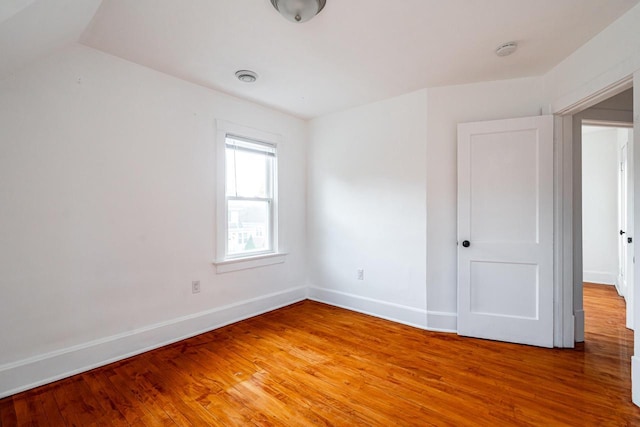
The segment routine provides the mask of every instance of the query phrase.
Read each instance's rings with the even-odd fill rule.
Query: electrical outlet
[[[357,272],[357,277],[356,275],[357,280],[364,280],[364,269],[358,269]]]
[[[192,292],[193,294],[198,293],[200,293],[200,281],[192,281]]]

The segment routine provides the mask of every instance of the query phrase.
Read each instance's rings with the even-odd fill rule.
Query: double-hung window
[[[283,241],[279,236],[278,187],[278,159],[285,151],[282,136],[222,120],[216,120],[216,235],[214,263],[217,273],[224,273],[251,268],[264,267],[285,262],[286,253],[282,251]]]
[[[277,153],[275,145],[232,134],[225,134],[225,209],[226,213],[225,242],[225,259],[236,259],[274,253],[277,243],[275,226],[276,222],[276,171]]]

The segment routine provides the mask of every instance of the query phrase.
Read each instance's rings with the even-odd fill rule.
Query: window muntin
[[[275,189],[276,149],[275,145],[227,134],[225,138],[225,203],[227,220],[226,229],[225,258],[240,258],[274,252],[274,228],[275,206],[274,187]]]

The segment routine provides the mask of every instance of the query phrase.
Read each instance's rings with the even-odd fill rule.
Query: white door
[[[628,180],[627,173],[627,143],[620,148],[619,177],[619,235],[619,274],[617,284],[618,293],[624,297],[627,293],[627,250],[628,246],[627,239],[627,184]]]
[[[624,257],[621,261],[624,265],[624,280],[620,287],[624,286],[622,293],[626,301],[626,326],[631,329],[634,329],[634,318],[633,303],[635,290],[634,268],[634,241],[635,237],[632,232],[634,229],[634,166],[633,157],[634,145],[632,144],[633,138],[633,129],[625,129],[625,131],[619,133],[619,142],[624,149],[621,153],[622,167],[620,178],[625,181],[620,185],[626,187],[621,189],[621,199],[624,198],[624,206],[621,201],[621,220],[625,221],[624,225],[626,228],[621,228],[626,233],[621,240],[621,258]],[[622,196],[626,192],[626,197]],[[627,239],[631,239],[630,243]]]
[[[458,334],[467,336],[548,347],[553,347],[553,116],[539,116],[536,117],[458,124]]]

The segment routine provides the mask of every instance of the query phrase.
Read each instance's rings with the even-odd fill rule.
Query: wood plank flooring
[[[479,340],[423,331],[318,303],[307,301],[154,351],[33,390],[0,400],[0,423],[1,427],[29,425],[56,426],[153,426],[157,425],[288,426],[328,425],[345,426],[424,426],[428,425],[521,426],[610,426],[640,425],[640,410],[630,402],[630,360],[633,349],[633,333],[624,328],[624,303],[612,287],[585,284],[584,301],[587,319],[586,343],[573,350],[553,350]]]

